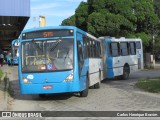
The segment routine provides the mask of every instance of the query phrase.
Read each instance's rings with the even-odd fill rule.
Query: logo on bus
[[[33,79],[35,77],[32,75],[28,75],[27,78],[29,79]]]

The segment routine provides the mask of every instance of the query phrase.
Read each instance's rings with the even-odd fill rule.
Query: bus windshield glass
[[[22,71],[25,72],[39,72],[58,71],[69,70],[73,69],[73,44],[74,40],[70,38],[65,38],[67,39],[48,40],[38,41],[40,40],[35,40],[24,42],[22,44]]]

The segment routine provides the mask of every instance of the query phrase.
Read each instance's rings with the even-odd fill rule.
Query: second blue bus
[[[19,39],[16,39],[12,41],[12,50],[11,51],[12,61],[11,61],[13,65],[16,64],[18,64],[19,52],[19,46],[20,42]]]

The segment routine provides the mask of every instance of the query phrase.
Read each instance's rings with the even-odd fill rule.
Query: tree
[[[88,4],[85,2],[81,2],[77,9],[76,8],[75,14],[75,18],[76,26],[80,28],[85,31],[87,31],[87,26],[88,12]]]
[[[103,9],[105,9],[106,5],[106,0],[89,0],[87,1],[88,5],[88,13],[91,14],[94,12],[99,12]]]
[[[66,25],[71,26],[76,26],[75,19],[75,15],[72,15],[72,16],[62,21],[61,25],[64,26]]]
[[[152,49],[150,51],[153,51],[153,45],[152,47],[149,45],[153,43],[152,41],[155,36],[156,36],[156,42],[160,37],[160,6],[160,1],[158,0],[88,0],[87,3],[82,1],[76,10],[75,15],[75,25],[80,28],[96,36],[96,37],[101,36],[122,37],[139,37],[143,40],[144,50],[149,51],[150,48]],[[70,21],[65,23],[70,24]]]
[[[135,1],[134,4],[135,15],[137,19],[136,23],[135,23],[137,27],[136,28],[136,32],[144,32],[150,34],[152,34],[153,29],[154,28],[152,27],[157,25],[159,20],[157,15],[155,14],[154,9],[153,3],[152,0],[145,1],[143,0],[138,0],[140,1]]]
[[[93,13],[89,15],[88,20],[88,27],[87,25],[88,29],[88,33],[89,32],[95,35],[96,36],[100,35],[104,35],[106,33],[105,30],[105,26],[106,20],[104,15],[100,13],[96,12],[93,12]]]

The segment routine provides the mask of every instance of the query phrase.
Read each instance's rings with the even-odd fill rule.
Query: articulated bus
[[[12,64],[18,64],[19,52],[18,54],[19,49],[18,51],[19,47],[19,39],[16,39],[12,41],[12,50],[11,54],[13,58]]]
[[[103,69],[103,78],[113,78],[117,77],[121,79],[128,79],[130,73],[143,69],[143,52],[142,43],[141,39],[130,39],[122,37],[123,38],[105,37],[101,37],[98,39],[100,39],[102,43]]]
[[[59,26],[55,27],[50,27],[36,28],[22,31],[20,41],[19,56],[20,54],[19,61],[19,65],[18,67],[19,73],[20,89],[22,94],[39,94],[40,97],[44,97],[45,94],[56,93],[62,93],[71,92],[80,93],[80,97],[86,97],[88,94],[88,89],[90,86],[95,88],[99,88],[101,79],[102,62],[101,55],[101,51],[100,40],[89,34],[75,27],[71,26]]]

